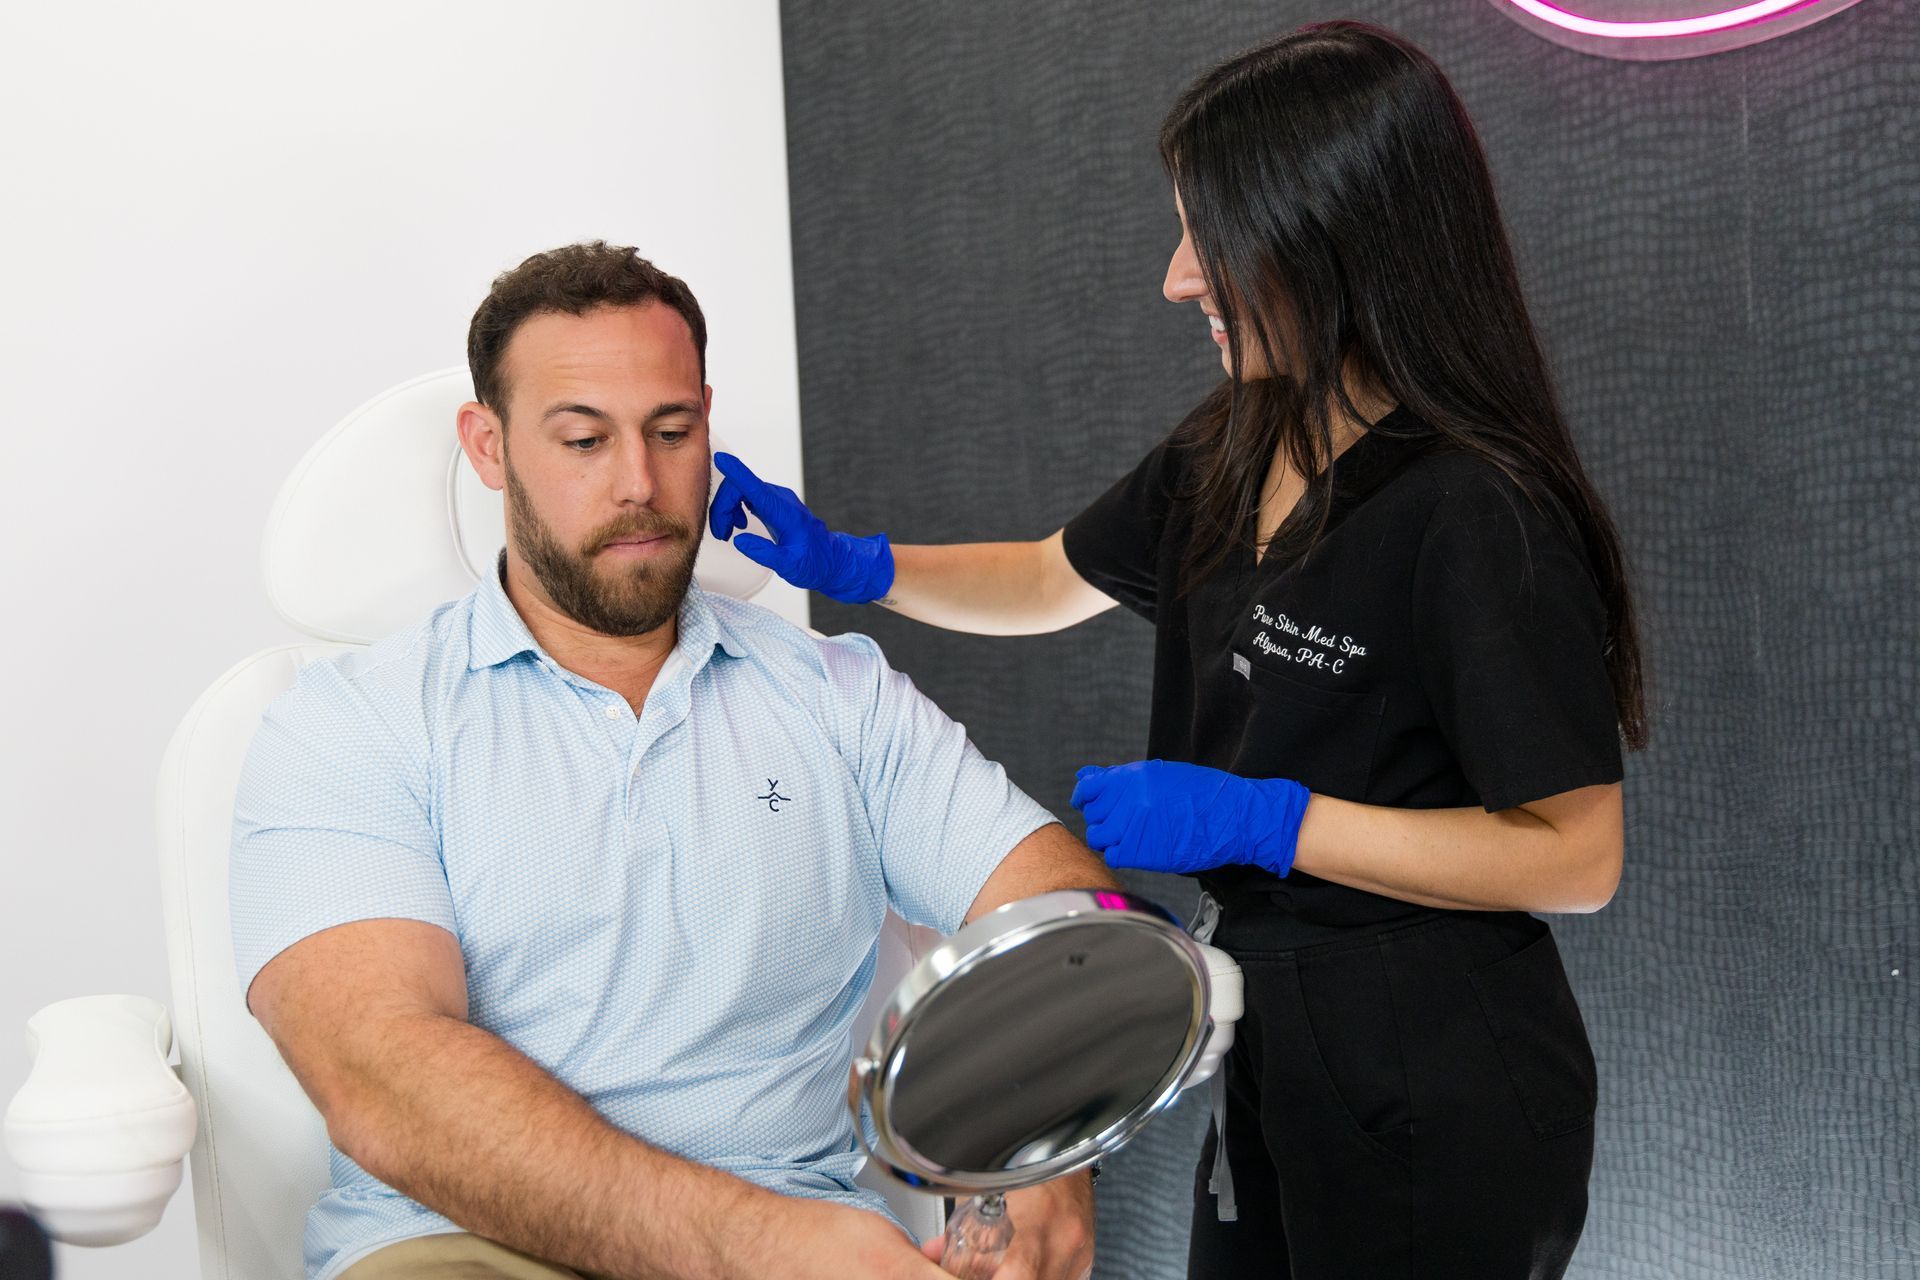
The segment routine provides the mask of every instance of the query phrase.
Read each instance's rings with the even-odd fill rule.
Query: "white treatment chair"
[[[242,762],[263,711],[305,664],[417,623],[438,603],[466,594],[492,565],[505,537],[501,496],[479,483],[453,434],[456,407],[473,396],[468,374],[459,368],[398,385],[353,412],[307,452],[281,491],[265,532],[262,567],[276,611],[310,640],[257,652],[221,676],[190,709],[166,750],[157,790],[157,820],[173,1017],[153,1001],[131,996],[87,996],[48,1006],[27,1024],[34,1069],[6,1112],[4,1135],[24,1199],[56,1239],[87,1245],[116,1245],[152,1229],[178,1185],[189,1148],[201,1271],[206,1280],[300,1280],[304,1216],[327,1184],[325,1124],[244,1004],[235,973],[228,922],[227,871],[233,804]],[[856,1033],[863,1039],[881,1002],[935,935],[889,916],[877,979]],[[703,588],[745,599],[762,589],[770,575],[726,545],[707,538],[695,569]],[[921,1238],[942,1230],[941,1201],[903,1188],[875,1172],[872,1182]],[[179,1068],[166,1065],[177,1043]]]

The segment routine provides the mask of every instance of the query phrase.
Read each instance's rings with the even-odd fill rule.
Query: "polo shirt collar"
[[[484,576],[476,591],[469,621],[469,671],[495,666],[526,653],[547,657],[504,590],[505,552],[503,548],[493,573]],[[747,657],[748,651],[734,632],[716,614],[698,583],[690,583],[679,613],[679,633],[676,648],[696,672],[718,648],[733,658]]]
[[[695,582],[690,582],[679,612],[679,635],[677,646],[696,670],[710,657],[716,648],[734,658],[746,658],[748,651],[734,632],[718,615],[709,601],[706,592]]]

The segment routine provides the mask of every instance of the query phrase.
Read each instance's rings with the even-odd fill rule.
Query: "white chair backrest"
[[[210,1280],[300,1280],[304,1217],[327,1183],[325,1125],[243,1002],[235,974],[228,920],[227,869],[234,798],[242,763],[261,716],[305,664],[419,622],[436,604],[466,594],[491,567],[505,537],[501,496],[481,484],[459,450],[453,427],[456,408],[473,397],[468,374],[460,368],[401,384],[357,409],[312,448],[285,484],[269,519],[262,559],[270,600],[288,622],[319,642],[280,646],[251,656],[220,677],[187,714],[167,749],[157,790],[157,818],[174,1019],[184,1079],[199,1104],[199,1126],[190,1164],[203,1275]],[[696,578],[708,590],[747,599],[769,580],[767,572],[709,536],[698,554]],[[875,994],[888,990],[926,944],[926,936],[890,918]],[[937,1229],[937,1200],[900,1200],[916,1230]]]
[[[463,596],[490,570],[505,539],[502,497],[481,482],[458,447],[453,424],[458,406],[472,398],[471,380],[463,368],[431,374],[400,384],[356,409],[314,446],[296,467],[277,499],[263,540],[263,569],[270,600],[281,616],[307,636],[364,645],[418,622],[438,603]],[[696,566],[696,578],[708,591],[748,600],[770,581],[771,573],[710,536],[703,538]]]
[[[303,664],[349,647],[321,643],[286,646],[256,654],[222,676],[193,706],[166,751],[156,795],[164,922],[168,948],[174,1024],[184,1082],[198,1103],[198,1129],[189,1159],[202,1274],[210,1280],[296,1280],[303,1276],[302,1235],[305,1214],[327,1184],[327,1142],[323,1121],[241,1001],[227,920],[227,857],[238,774],[261,715]]]

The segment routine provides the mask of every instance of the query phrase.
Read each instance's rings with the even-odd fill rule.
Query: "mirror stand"
[[[1014,1230],[1011,1218],[1006,1211],[1004,1194],[990,1193],[971,1198],[957,1211],[948,1225],[946,1247],[940,1266],[959,1280],[988,1280],[998,1268],[1012,1241]]]

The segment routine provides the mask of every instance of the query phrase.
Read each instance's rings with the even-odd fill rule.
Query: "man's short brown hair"
[[[505,418],[509,392],[502,364],[512,334],[525,319],[548,311],[580,316],[601,307],[636,306],[656,301],[671,307],[686,320],[699,358],[702,383],[705,379],[706,326],[698,303],[683,281],[658,269],[633,248],[596,240],[537,253],[498,277],[471,320],[467,344],[468,361],[477,400]]]

